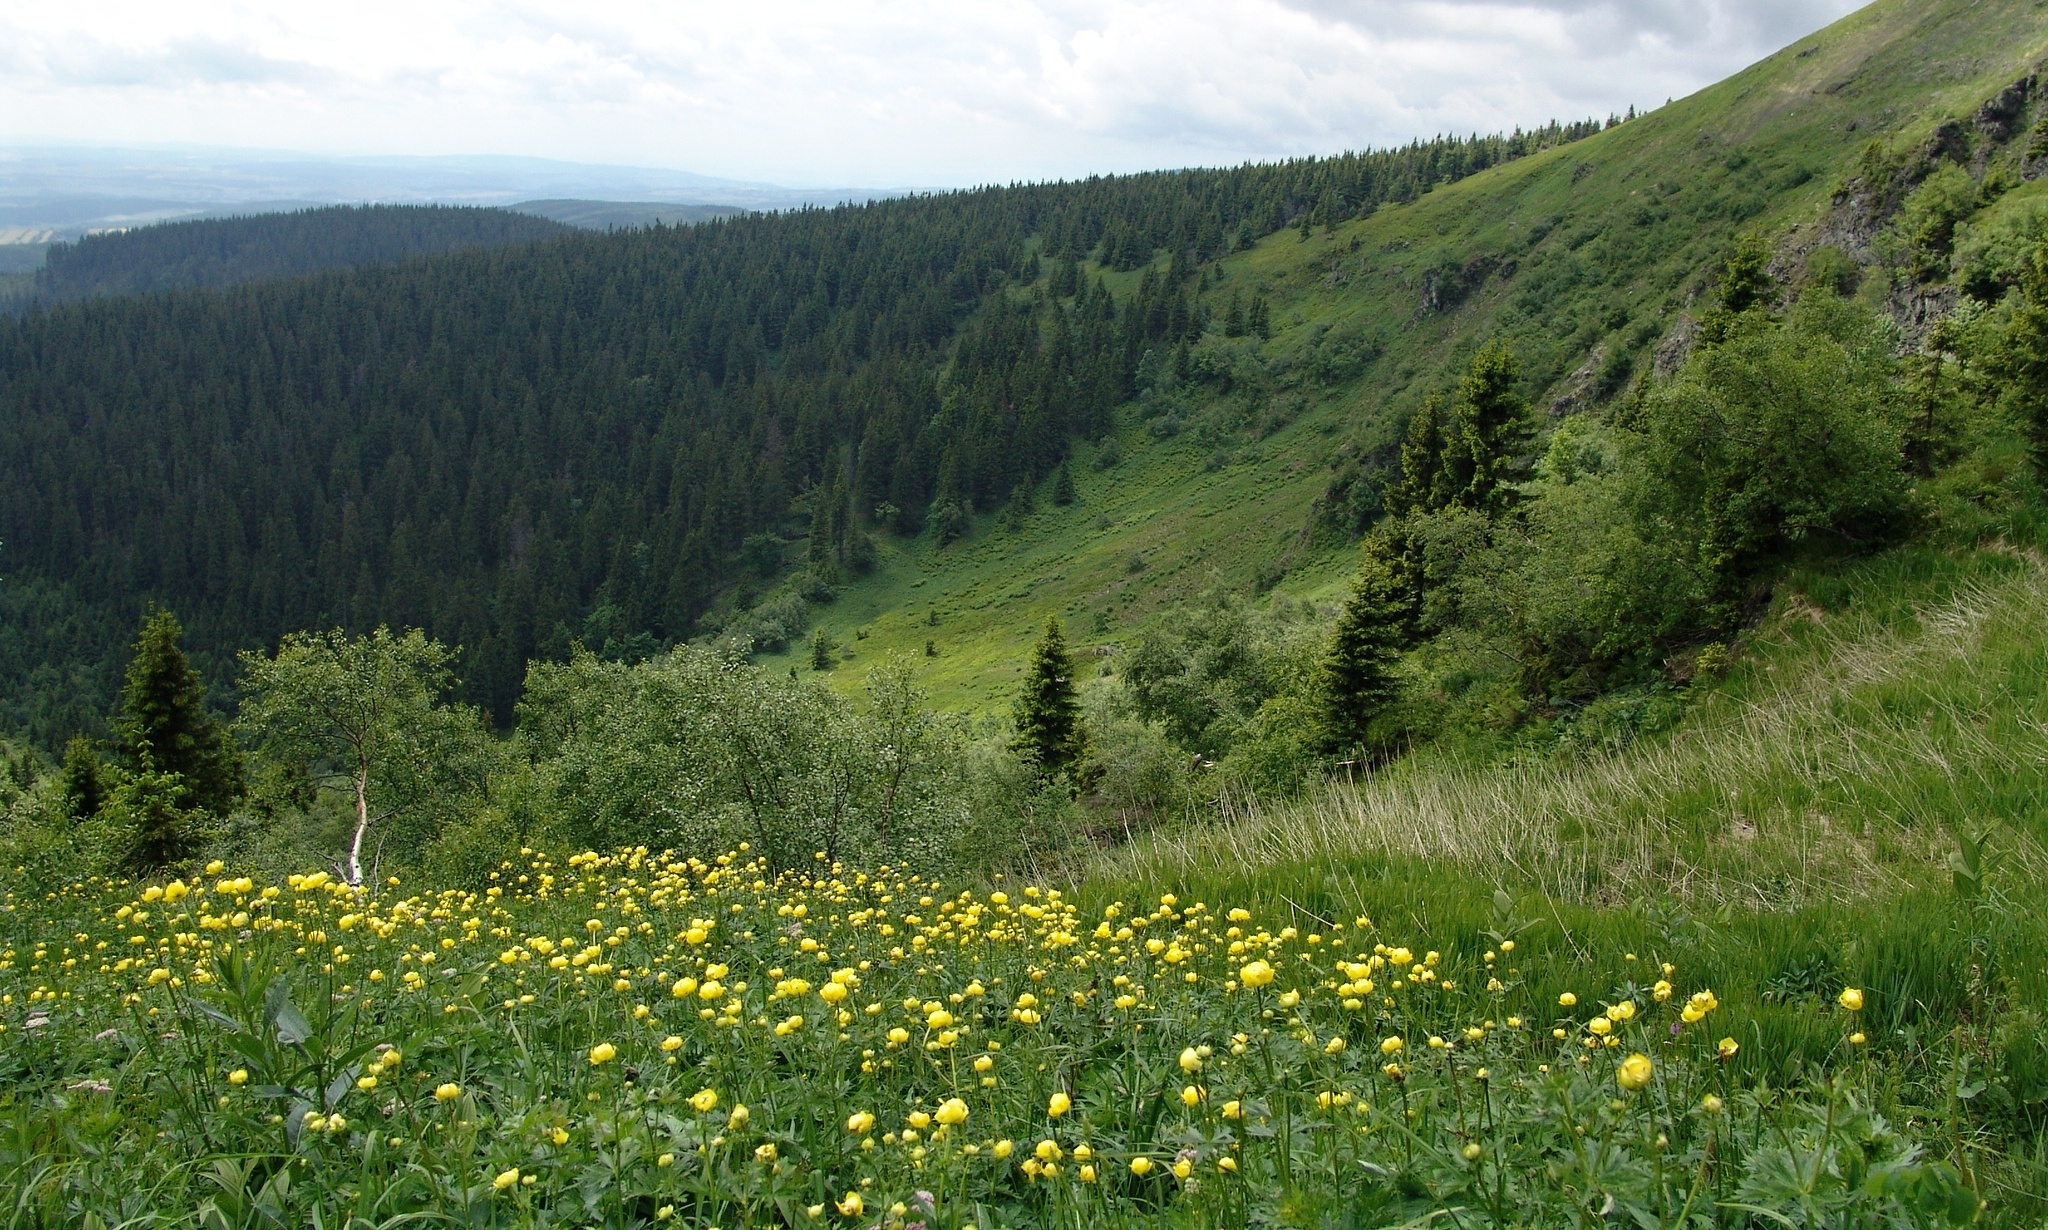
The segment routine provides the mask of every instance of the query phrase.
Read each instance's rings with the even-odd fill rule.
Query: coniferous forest
[[[153,225],[127,231],[101,233],[52,247],[34,280],[30,301],[50,303],[110,295],[130,295],[219,286],[404,259],[469,248],[496,247],[556,238],[571,231],[549,220],[498,209],[450,206],[340,206]]]
[[[285,280],[51,306],[0,323],[0,564],[11,577],[0,661],[1,724],[51,744],[97,724],[142,601],[163,601],[184,618],[197,658],[221,679],[234,652],[300,627],[420,627],[462,650],[468,696],[508,722],[529,659],[564,659],[572,642],[656,645],[688,639],[716,593],[816,523],[812,552],[858,568],[866,533],[954,525],[1054,471],[1074,440],[1104,431],[1149,348],[1169,351],[1211,326],[1260,329],[1261,302],[1242,321],[1209,321],[1198,298],[1203,263],[1285,226],[1329,225],[1596,130],[1587,123],[1330,158],[1009,187],[472,250]],[[226,280],[237,262],[192,225],[161,228],[162,266]],[[66,285],[121,286],[91,263],[108,241],[89,241],[51,266]],[[1148,268],[1126,293],[1110,295],[1096,274]]]

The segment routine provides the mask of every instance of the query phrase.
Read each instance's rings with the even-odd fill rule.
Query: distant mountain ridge
[[[36,302],[55,303],[111,295],[130,295],[225,286],[475,248],[492,248],[559,238],[572,232],[565,224],[523,212],[464,206],[369,205],[324,207],[299,211],[169,223],[87,236],[75,242],[52,245],[33,285]]]

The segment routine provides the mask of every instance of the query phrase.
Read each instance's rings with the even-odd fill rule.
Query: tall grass
[[[2035,554],[1996,550],[1932,561],[1906,553],[1868,567],[1846,609],[1827,614],[1793,591],[1753,637],[1735,672],[1674,731],[1609,753],[1528,756],[1505,764],[1425,754],[1367,778],[1333,781],[1287,802],[1226,799],[1221,822],[1158,834],[1105,855],[1089,872],[1108,881],[1182,879],[1198,871],[1279,866],[1342,867],[1412,858],[1560,900],[1597,906],[1668,896],[1696,906],[1774,909],[1885,898],[1942,883],[1958,832],[1993,831],[2012,869],[2035,883],[2045,869],[2042,784],[2048,753],[2048,566]]]

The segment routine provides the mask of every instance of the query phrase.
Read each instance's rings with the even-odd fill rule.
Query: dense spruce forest
[[[722,591],[774,576],[805,533],[814,574],[861,568],[871,532],[947,534],[1055,470],[1075,440],[1103,432],[1150,352],[1179,362],[1203,331],[1263,332],[1265,303],[1205,304],[1205,263],[1285,226],[1330,225],[1602,128],[1591,122],[1328,158],[1007,187],[456,252],[425,259],[209,290],[52,305],[0,324],[0,603],[0,725],[52,747],[77,730],[98,730],[130,629],[146,601],[166,602],[186,619],[196,657],[221,679],[233,653],[301,627],[417,627],[460,647],[468,696],[508,722],[530,659],[565,659],[574,642],[646,649],[691,638]],[[123,275],[94,261],[160,242],[140,233],[82,244],[53,262],[52,278],[113,287]],[[393,236],[416,234],[402,213],[287,215],[272,227],[384,221]],[[513,228],[496,214],[447,210],[444,220]],[[304,254],[371,240],[310,240],[280,246]],[[226,249],[189,258],[250,269]],[[170,248],[208,231],[163,227]],[[1145,269],[1113,295],[1102,276]]]
[[[53,245],[34,280],[34,300],[51,303],[105,296],[143,294],[231,285],[475,248],[494,248],[556,238],[568,233],[566,226],[546,218],[494,208],[430,205],[364,205],[331,207],[167,223],[88,236],[76,242]]]

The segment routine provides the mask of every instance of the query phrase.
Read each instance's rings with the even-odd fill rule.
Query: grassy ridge
[[[1754,227],[1781,239],[1787,278],[1812,246],[1857,240],[1831,203],[1872,139],[1908,151],[1949,118],[1964,118],[2048,53],[2048,29],[2029,5],[1877,3],[1729,79],[1592,138],[1493,169],[1368,217],[1310,233],[1286,230],[1223,260],[1206,300],[1219,318],[1232,294],[1269,299],[1275,336],[1248,349],[1256,378],[1227,395],[1204,385],[1185,412],[1192,430],[1156,441],[1137,408],[1126,408],[1117,443],[1126,460],[1100,473],[1077,456],[1078,503],[1055,509],[1046,498],[1019,529],[986,518],[967,539],[940,551],[927,539],[885,546],[882,566],[820,613],[826,632],[860,660],[937,648],[926,678],[942,704],[979,713],[999,710],[1009,697],[1035,627],[1047,610],[1063,614],[1078,644],[1127,638],[1155,612],[1211,587],[1243,588],[1284,568],[1283,592],[1313,598],[1332,596],[1350,564],[1341,544],[1306,532],[1332,475],[1391,445],[1414,404],[1449,381],[1484,340],[1500,336],[1516,347],[1539,405],[1562,414],[1648,368],[1737,234]],[[1366,339],[1379,356],[1343,380],[1318,379],[1319,346],[1330,336]],[[1889,288],[1871,278],[1862,294],[1881,307]]]

